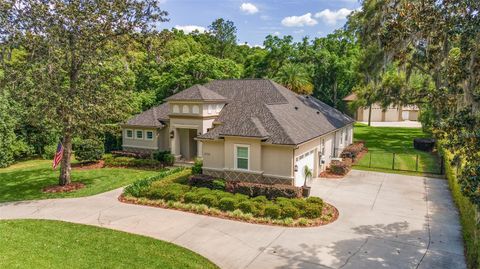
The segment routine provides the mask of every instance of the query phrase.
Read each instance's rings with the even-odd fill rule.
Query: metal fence
[[[354,162],[354,166],[383,169],[390,170],[407,171],[424,173],[435,174],[444,174],[443,158],[439,156],[429,153],[402,153],[396,152],[374,151],[368,151],[364,156]]]

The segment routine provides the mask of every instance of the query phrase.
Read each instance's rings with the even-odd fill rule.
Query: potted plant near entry
[[[304,184],[302,187],[302,193],[303,197],[308,197],[310,194],[311,187],[309,186],[307,186],[307,180],[312,177],[312,171],[308,166],[304,166],[304,172],[303,170],[305,181],[304,179]]]

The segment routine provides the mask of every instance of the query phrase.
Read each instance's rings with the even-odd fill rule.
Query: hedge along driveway
[[[56,198],[89,196],[125,186],[140,179],[158,174],[158,171],[150,171],[134,169],[112,168],[106,168],[86,170],[82,170],[72,169],[72,181],[85,183],[86,187],[80,190],[68,193],[43,193],[42,189],[48,186],[58,184],[58,180],[59,170],[52,170],[51,161],[45,160],[33,160],[18,163],[7,168],[0,169],[0,202],[26,200]]]

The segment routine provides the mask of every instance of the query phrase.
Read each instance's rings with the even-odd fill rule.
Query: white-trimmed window
[[[211,104],[209,104],[207,108],[207,112],[208,114],[212,114],[213,110],[213,108]]]
[[[250,149],[249,145],[235,145],[235,169],[245,170],[249,170],[249,163]]]
[[[198,105],[194,105],[192,108],[192,113],[195,114],[199,114],[199,106]]]
[[[173,108],[173,113],[180,113],[180,110],[178,105],[174,105]]]
[[[135,133],[135,138],[138,139],[143,139],[144,133],[143,135],[143,130],[136,130]]]
[[[189,106],[187,105],[183,105],[182,109],[182,113],[186,113],[185,114],[189,113]]]
[[[145,139],[148,140],[153,140],[154,136],[154,135],[153,131],[146,131]]]
[[[126,138],[133,139],[133,131],[132,129],[128,129],[125,131],[126,137]]]

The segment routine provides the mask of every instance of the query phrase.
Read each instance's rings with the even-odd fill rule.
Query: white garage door
[[[295,186],[303,186],[305,178],[304,175],[304,168],[305,166],[309,167],[312,171],[313,174],[314,162],[314,150],[310,150],[312,151],[307,152],[302,155],[296,157],[295,159],[296,163],[295,163],[298,169],[295,173]]]

